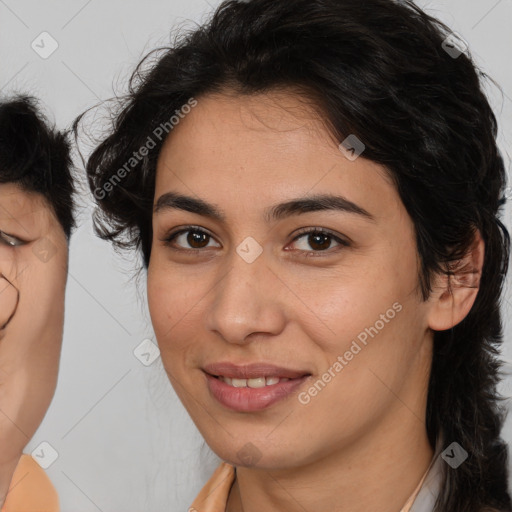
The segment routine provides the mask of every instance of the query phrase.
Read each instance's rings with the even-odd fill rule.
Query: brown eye
[[[310,233],[308,236],[308,243],[313,249],[322,250],[328,249],[331,244],[332,238],[328,235],[321,233]]]
[[[162,240],[166,245],[173,247],[176,241],[180,242],[178,250],[198,250],[203,249],[208,246],[208,242],[213,237],[199,228],[188,228],[170,234]]]
[[[304,248],[298,250],[302,253],[306,253],[307,256],[316,255],[313,253],[318,253],[327,252],[331,247],[333,241],[337,243],[341,247],[348,247],[350,244],[346,241],[328,231],[319,228],[313,229],[307,228],[303,230],[302,229],[299,235],[295,237],[293,241],[294,243],[298,240],[304,238],[306,242],[303,244]],[[309,247],[314,250],[309,250],[308,247]],[[330,253],[334,251],[329,251]]]
[[[203,232],[190,230],[186,238],[186,242],[190,244],[191,247],[196,249],[201,248],[207,246],[207,239],[210,239],[209,235]],[[206,239],[206,244],[204,243]]]

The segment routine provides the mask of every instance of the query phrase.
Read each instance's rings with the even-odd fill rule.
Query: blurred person
[[[46,473],[31,455],[23,454],[23,450],[41,423],[51,402],[56,387],[63,331],[65,291],[68,266],[68,246],[72,230],[75,226],[73,211],[73,197],[74,187],[71,172],[70,146],[66,136],[51,127],[40,111],[34,98],[21,95],[0,101],[0,370],[0,504],[2,512],[52,512],[60,510],[56,491]]]

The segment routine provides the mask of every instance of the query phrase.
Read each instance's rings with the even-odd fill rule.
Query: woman
[[[17,97],[9,101],[5,100],[0,103],[0,383],[0,505],[2,512],[53,512],[59,509],[56,491],[39,463],[44,464],[46,445],[39,448],[33,456],[21,453],[38,428],[50,404],[56,386],[63,329],[65,290],[67,275],[69,239],[74,226],[73,209],[73,185],[68,142],[64,136],[49,126],[39,111],[35,100],[27,97]]]
[[[189,509],[204,512],[337,510],[452,511],[512,510],[507,484],[507,447],[499,437],[504,414],[496,390],[501,339],[500,292],[508,266],[509,234],[499,218],[505,183],[504,165],[496,144],[496,121],[479,81],[481,74],[450,30],[408,1],[372,0],[253,0],[223,2],[209,22],[143,61],[133,75],[128,93],[116,107],[112,128],[87,161],[89,182],[100,209],[96,218],[96,233],[120,247],[140,249],[146,270],[149,310],[165,368],[176,392],[209,446],[223,461]]]

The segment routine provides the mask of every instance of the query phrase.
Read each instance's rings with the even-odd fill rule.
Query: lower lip
[[[220,379],[205,373],[209,390],[216,400],[229,409],[241,412],[251,412],[264,409],[286,397],[295,391],[307,380],[309,376],[292,379],[260,388],[248,388],[250,387],[237,388],[229,385]]]

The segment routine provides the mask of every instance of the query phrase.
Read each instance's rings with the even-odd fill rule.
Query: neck
[[[379,510],[383,512],[395,512],[403,507],[416,488],[431,463],[433,455],[424,426],[410,410],[402,405],[402,409],[389,416],[394,420],[380,425],[374,431],[361,436],[355,441],[310,464],[299,467],[263,470],[256,468],[237,467],[237,475],[228,499],[226,512],[257,512],[264,510],[286,512],[302,512],[306,510],[336,510],[342,512],[366,512],[370,510]]]

